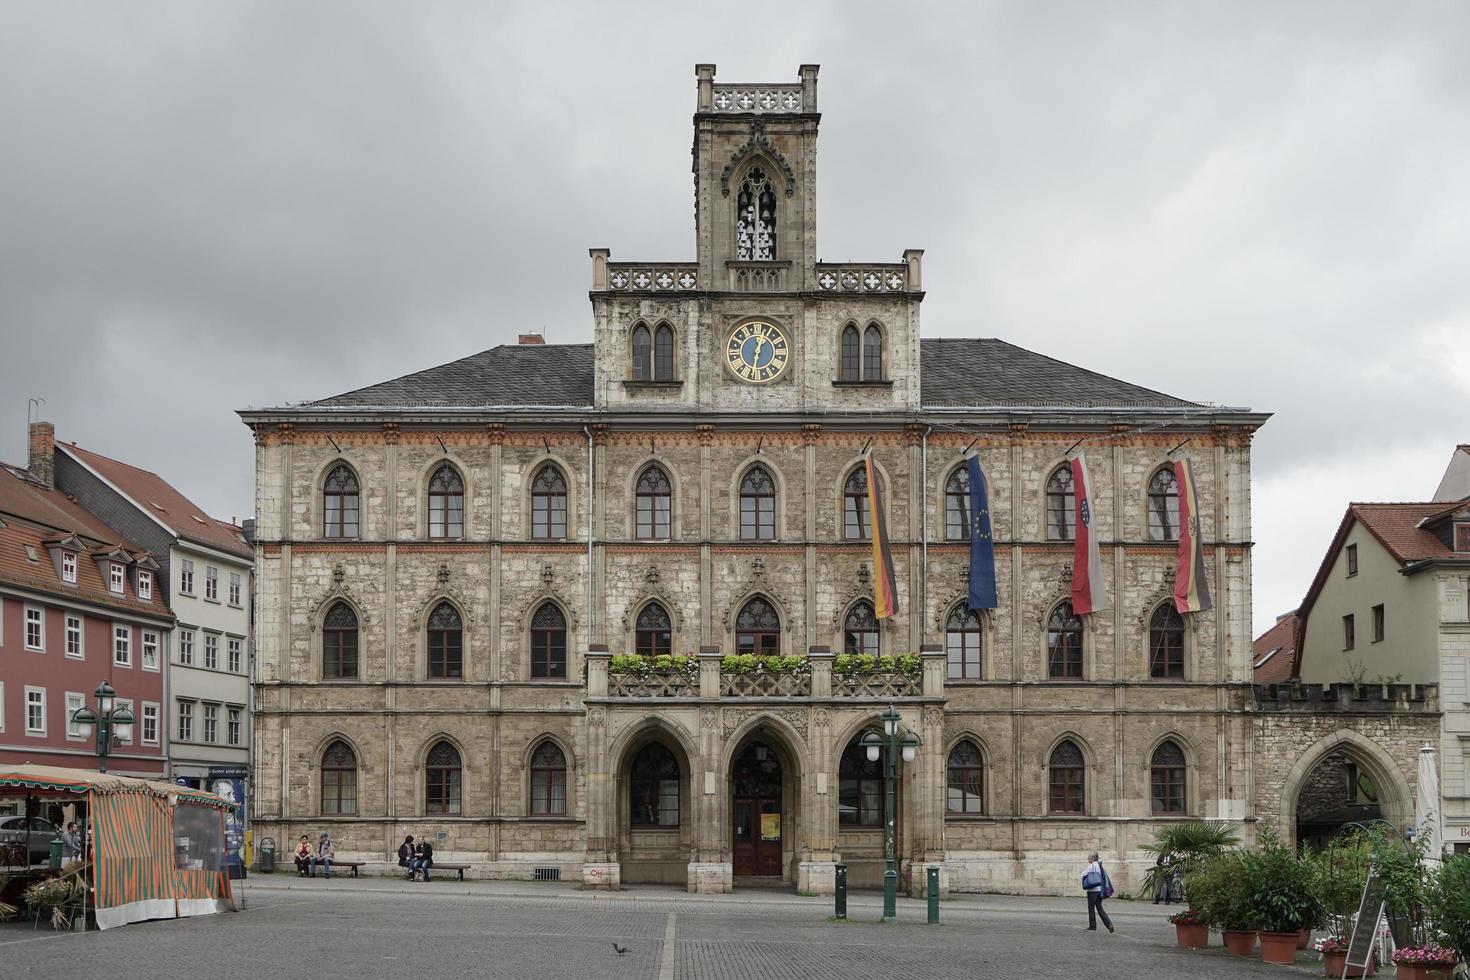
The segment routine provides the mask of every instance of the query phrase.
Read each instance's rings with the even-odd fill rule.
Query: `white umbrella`
[[[1439,786],[1434,747],[1426,743],[1420,750],[1416,807],[1416,830],[1423,840],[1427,859],[1436,862],[1440,861],[1443,847],[1443,827],[1439,795]]]

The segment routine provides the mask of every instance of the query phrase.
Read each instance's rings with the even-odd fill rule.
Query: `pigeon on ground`
[[[611,944],[614,951],[620,956],[624,954],[628,951],[627,947],[621,946],[614,941]]]

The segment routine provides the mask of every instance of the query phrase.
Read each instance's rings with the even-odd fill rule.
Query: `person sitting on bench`
[[[426,836],[421,836],[414,847],[415,859],[412,866],[412,871],[415,876],[421,873],[421,880],[425,882],[430,881],[430,870],[433,865],[433,847]]]

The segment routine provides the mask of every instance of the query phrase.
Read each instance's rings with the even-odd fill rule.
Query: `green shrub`
[[[835,656],[833,668],[836,673],[843,676],[878,673],[897,673],[909,676],[916,676],[922,673],[923,661],[921,655],[910,653],[894,655],[846,654]]]
[[[1458,953],[1462,960],[1470,961],[1470,854],[1456,854],[1446,857],[1442,865],[1430,878],[1426,892],[1426,907],[1440,942]]]
[[[613,674],[635,674],[639,675],[681,673],[691,676],[697,675],[699,667],[697,658],[686,655],[669,654],[649,657],[634,653],[614,654],[609,661],[609,672]]]
[[[1322,920],[1322,904],[1318,894],[1319,883],[1316,864],[1313,858],[1300,858],[1272,832],[1262,831],[1260,849],[1243,855],[1242,864],[1249,912],[1250,926],[1265,932],[1286,933],[1317,925]]]
[[[796,655],[785,656],[776,654],[759,656],[752,654],[727,654],[721,659],[721,672],[737,674],[749,674],[758,672],[777,673],[799,673],[808,671],[811,667],[807,657]]]
[[[1223,930],[1244,930],[1254,928],[1251,922],[1250,900],[1243,865],[1245,852],[1229,849],[1199,861],[1194,871],[1185,877],[1185,886],[1191,904],[1212,927]]]

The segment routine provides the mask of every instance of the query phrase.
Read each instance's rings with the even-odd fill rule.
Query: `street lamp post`
[[[100,772],[107,773],[107,758],[110,753],[112,740],[115,735],[119,740],[130,739],[135,718],[130,708],[116,705],[116,691],[104,680],[95,692],[97,708],[96,712],[84,705],[76,710],[70,719],[73,723],[84,729],[96,726],[96,750]]]
[[[883,736],[870,730],[860,740],[870,762],[877,762],[881,753],[884,757],[886,869],[884,875],[884,897],[883,920],[890,921],[896,917],[897,878],[895,844],[897,765],[900,752],[905,763],[912,763],[922,742],[918,735],[901,725],[901,716],[890,704],[882,716]]]

